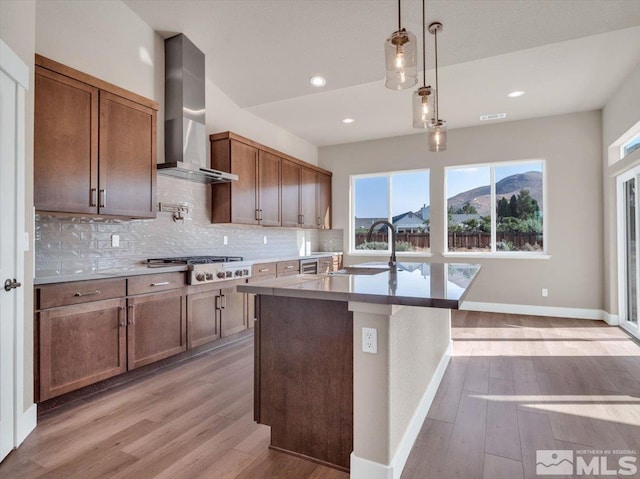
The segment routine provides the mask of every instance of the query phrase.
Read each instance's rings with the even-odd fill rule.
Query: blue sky
[[[416,211],[424,204],[429,205],[429,172],[419,172],[417,173],[405,173],[392,176],[392,190],[393,194],[392,203],[392,216],[409,211]],[[356,207],[355,216],[360,217],[386,217],[388,209],[387,177],[358,178],[355,183],[355,199]],[[452,197],[459,193],[481,186],[490,184],[490,171],[488,166],[475,167],[450,169],[447,170],[447,196]],[[542,163],[526,163],[499,167],[495,168],[496,182],[514,174],[532,171],[542,171]]]

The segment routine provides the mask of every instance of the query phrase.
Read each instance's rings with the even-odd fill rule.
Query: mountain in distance
[[[542,172],[531,171],[524,173],[511,175],[501,180],[496,183],[496,199],[499,200],[504,196],[508,201],[512,195],[516,195],[523,189],[528,190],[530,194],[538,203],[541,209],[543,205]],[[476,208],[479,214],[483,216],[489,215],[491,210],[490,201],[490,186],[486,185],[462,192],[447,199],[447,208],[453,207],[455,209],[461,208],[467,202]]]

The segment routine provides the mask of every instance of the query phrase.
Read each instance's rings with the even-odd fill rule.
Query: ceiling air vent
[[[497,114],[492,114],[484,115],[480,116],[480,120],[483,121],[495,120],[502,119],[506,118],[506,113],[495,113]]]

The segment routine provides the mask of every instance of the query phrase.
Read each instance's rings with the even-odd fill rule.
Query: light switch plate
[[[114,233],[111,237],[111,246],[114,247],[119,247],[120,243],[120,240],[119,235],[115,234]]]
[[[223,245],[228,245],[228,237],[229,236],[225,235],[223,237]]]

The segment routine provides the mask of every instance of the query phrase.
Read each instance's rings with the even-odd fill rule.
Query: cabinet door
[[[259,210],[260,224],[267,226],[281,226],[281,220],[280,185],[281,177],[281,159],[277,156],[265,151],[259,150],[258,177],[259,186],[258,190],[259,198]]]
[[[332,180],[331,176],[323,173],[317,173],[317,187],[316,191],[317,195],[317,201],[316,205],[317,209],[317,227],[321,229],[331,229],[331,180]]]
[[[282,161],[282,182],[281,193],[282,215],[282,226],[286,226],[293,227],[300,226],[300,182],[301,166],[284,159]]]
[[[125,299],[112,299],[97,302],[68,306],[42,311],[38,315],[39,371],[39,401],[43,401],[111,377],[126,371],[126,342]]]
[[[317,221],[316,206],[316,194],[317,172],[314,170],[308,168],[302,167],[300,179],[301,186],[300,203],[301,225],[305,228],[316,228]]]
[[[226,288],[221,290],[221,301],[220,305],[221,311],[221,328],[222,338],[230,335],[247,329],[247,316],[245,308],[245,298],[243,293],[238,293],[235,287],[231,288]]]
[[[152,109],[106,92],[100,91],[100,125],[99,186],[98,196],[99,212],[103,214],[144,218],[154,218],[156,214],[156,112]]]
[[[231,222],[241,224],[258,224],[257,181],[258,157],[258,149],[233,140],[231,142],[231,173],[238,175],[239,180],[231,183]]]
[[[34,133],[34,203],[36,210],[93,214],[97,213],[98,163],[98,89],[67,77],[36,66],[35,82]]]
[[[185,298],[180,290],[165,292],[129,298],[127,316],[128,369],[131,370],[176,354],[186,350],[186,311]]]
[[[215,340],[220,338],[220,320],[218,312],[218,306],[220,299],[220,290],[214,290],[197,293],[189,294],[187,298],[187,347],[190,349]]]
[[[254,328],[256,319],[256,299],[257,295],[248,293],[245,293],[246,298],[247,318],[248,324],[248,328]],[[274,279],[278,278],[276,274],[262,274],[261,276],[249,278],[247,281],[249,283]],[[275,272],[275,262],[273,271]]]

